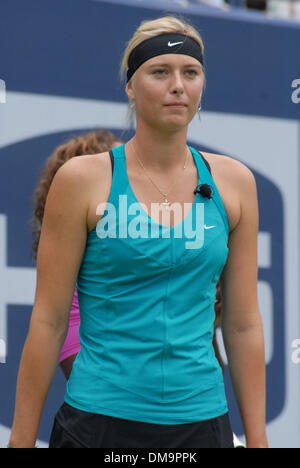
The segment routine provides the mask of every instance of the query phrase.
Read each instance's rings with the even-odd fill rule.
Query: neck
[[[134,148],[139,158],[147,168],[154,171],[175,170],[183,163],[186,155],[187,147],[187,127],[176,133],[162,134],[151,129],[151,132],[137,127],[136,133],[131,143],[134,145]]]

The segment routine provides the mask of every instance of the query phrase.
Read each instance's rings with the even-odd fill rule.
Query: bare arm
[[[251,171],[240,163],[234,162],[234,171],[240,198],[241,213],[239,222],[230,234],[229,243],[229,256],[221,277],[222,305],[222,329],[232,382],[244,427],[248,447],[267,447],[267,441],[265,423],[266,418],[265,409],[266,402],[265,387],[265,364],[263,331],[257,296],[257,275],[258,267],[257,262],[258,212],[257,193],[255,180]]]
[[[60,168],[52,183],[47,199],[38,252],[37,263],[37,283],[33,308],[29,331],[23,351],[18,378],[14,421],[9,445],[19,448],[34,447],[37,436],[41,416],[46,398],[57,368],[60,351],[65,339],[68,327],[69,312],[71,307],[77,276],[86,244],[87,226],[86,220],[87,206],[82,187],[83,183],[82,164],[79,160],[73,159]]]

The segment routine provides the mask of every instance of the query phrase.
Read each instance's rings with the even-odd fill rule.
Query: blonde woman
[[[126,93],[136,114],[136,134],[128,143],[101,155],[80,157],[66,163],[55,176],[48,196],[37,261],[38,281],[29,334],[25,345],[18,379],[16,409],[10,444],[17,447],[34,445],[45,399],[54,374],[67,330],[68,316],[76,282],[81,316],[81,350],[74,364],[68,384],[64,403],[56,415],[50,443],[51,448],[82,447],[127,448],[233,448],[233,443],[222,372],[213,349],[216,285],[221,274],[222,302],[222,328],[233,384],[243,420],[248,447],[266,447],[265,416],[265,373],[263,332],[257,300],[257,246],[258,216],[256,186],[253,174],[246,166],[225,156],[198,153],[186,143],[188,126],[200,106],[205,79],[202,39],[193,27],[172,16],[142,23],[129,42],[123,60],[122,71],[127,73]]]

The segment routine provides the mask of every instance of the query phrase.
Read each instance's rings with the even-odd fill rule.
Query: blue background
[[[119,102],[128,101],[119,78],[119,67],[125,43],[141,20],[153,18],[167,12],[180,12],[199,29],[206,45],[206,66],[207,84],[203,104],[204,110],[299,120],[299,107],[291,102],[291,81],[299,76],[300,64],[299,44],[300,26],[278,20],[266,21],[261,15],[236,12],[231,14],[205,7],[195,6],[184,10],[167,1],[165,10],[151,2],[137,3],[133,1],[111,2],[78,0],[26,1],[11,0],[1,4],[0,27],[1,60],[0,76],[7,84],[7,90]],[[91,129],[84,128],[79,131],[55,133],[19,142],[0,149],[0,213],[8,215],[8,266],[36,267],[31,259],[31,237],[29,220],[32,215],[32,195],[45,160],[56,146],[70,137]],[[267,413],[268,421],[274,420],[282,410],[286,399],[284,350],[285,346],[284,304],[285,300],[284,271],[284,240],[283,228],[284,212],[281,192],[271,180],[253,170],[257,180],[261,224],[259,229],[272,235],[272,269],[259,269],[259,278],[269,283],[272,290],[274,303],[274,355],[267,368],[268,388],[268,400]],[[6,365],[0,365],[1,398],[0,403],[0,424],[12,426],[16,380],[19,362],[29,323],[32,307],[9,304],[7,308],[8,324],[8,357]],[[55,413],[62,402],[66,383],[59,369],[47,400],[38,437],[47,442]],[[242,428],[226,370],[226,383],[231,411],[231,419],[236,432],[241,434]],[[193,144],[204,151],[215,152],[214,148]],[[121,134],[121,129],[111,129],[117,134]],[[19,155],[26,154],[26,159]]]

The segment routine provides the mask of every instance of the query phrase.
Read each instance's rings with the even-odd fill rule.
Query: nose
[[[183,95],[184,89],[182,78],[180,72],[175,72],[171,83],[171,90],[170,88],[171,94],[181,95],[182,93]]]

